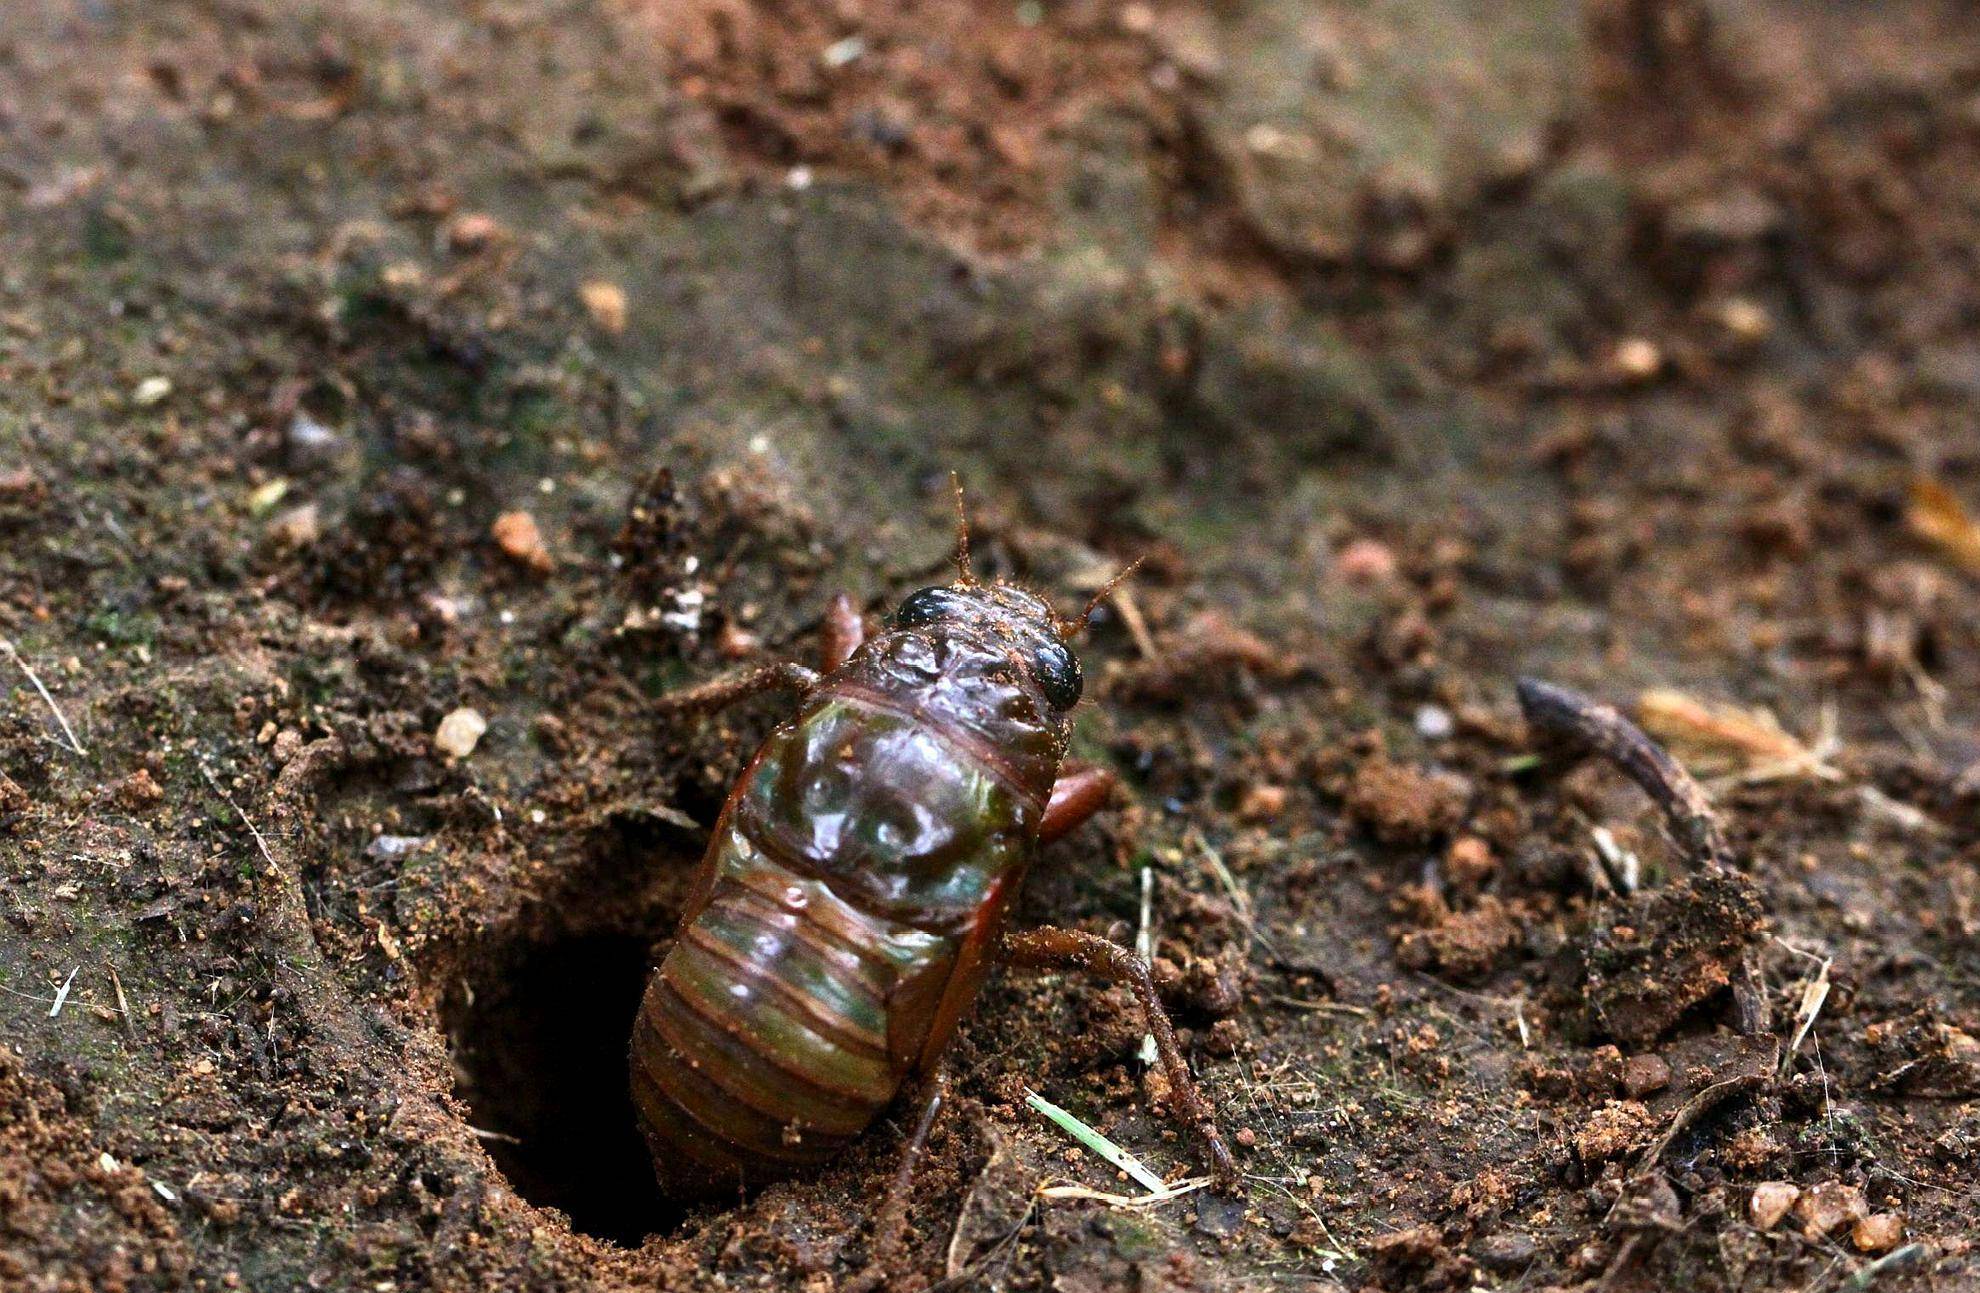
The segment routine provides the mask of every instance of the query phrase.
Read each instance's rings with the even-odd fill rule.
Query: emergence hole
[[[470,983],[471,1001],[459,990],[449,993],[448,1032],[453,1041],[460,1088],[477,1129],[495,1134],[485,1144],[519,1196],[536,1205],[561,1210],[577,1231],[625,1245],[636,1245],[650,1234],[670,1227],[679,1212],[660,1197],[630,1097],[627,1048],[649,962],[649,939],[631,934],[591,932],[521,943],[512,955],[498,955]]]

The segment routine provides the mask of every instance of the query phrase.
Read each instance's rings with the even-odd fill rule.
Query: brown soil
[[[1133,1190],[1024,1105],[1036,1089],[1175,1176],[1199,1166],[1162,1116],[1129,997],[1078,978],[993,978],[956,1050],[954,1099],[917,1186],[903,1289],[1956,1288],[1979,1284],[1980,629],[1973,553],[1909,521],[1920,479],[1980,508],[1980,21],[1951,0],[1851,7],[1632,0],[1497,5],[466,0],[55,0],[11,7],[0,31],[0,638],[0,958],[0,1286],[12,1288],[832,1288],[856,1278],[903,1129],[891,1118],[818,1177],[684,1212],[658,1200],[623,1090],[629,1016],[728,785],[779,711],[767,700],[700,724],[655,721],[654,695],[740,664],[811,651],[827,598],[846,587],[876,612],[942,570],[951,469],[969,483],[980,564],[1076,605],[1125,558],[1147,562],[1091,635],[1077,752],[1121,771],[1121,802],[1040,860],[1018,918],[1132,935],[1150,869],[1153,936],[1186,1048],[1238,1149],[1248,1194],[1128,1208],[1037,1193],[1042,1182]],[[1785,771],[1679,750],[1709,782],[1736,866],[1685,859],[1634,786],[1528,738],[1511,687],[1529,673],[1626,705],[1652,687],[1779,717],[1769,748],[1819,752]]]

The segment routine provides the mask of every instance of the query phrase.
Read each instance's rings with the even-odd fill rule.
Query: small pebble
[[[1209,1190],[1201,1190],[1193,1196],[1196,1201],[1196,1213],[1195,1228],[1200,1232],[1217,1237],[1229,1237],[1238,1233],[1244,1225],[1246,1205],[1242,1198],[1228,1198]]]
[[[268,530],[269,539],[279,548],[294,550],[309,547],[320,538],[322,532],[320,511],[316,503],[311,502],[284,511],[270,522]]]
[[[342,450],[345,440],[336,430],[299,410],[293,416],[284,434],[285,449],[292,464],[299,468],[313,467],[334,459]]]
[[[854,35],[843,38],[826,47],[821,54],[821,59],[826,66],[833,68],[843,67],[858,60],[866,51],[866,42],[862,37]]]
[[[1663,355],[1654,342],[1639,336],[1621,340],[1613,350],[1611,358],[1616,372],[1626,379],[1633,381],[1645,381],[1657,375],[1663,364]]]
[[[1473,1246],[1472,1253],[1483,1267],[1497,1274],[1507,1274],[1515,1272],[1530,1264],[1537,1251],[1537,1244],[1528,1236],[1514,1231],[1485,1237]]]
[[[1454,733],[1455,724],[1452,716],[1448,710],[1433,704],[1424,704],[1417,709],[1413,720],[1418,734],[1427,740],[1445,740]]]
[[[1753,1224],[1762,1231],[1771,1230],[1784,1218],[1800,1197],[1800,1189],[1792,1183],[1781,1181],[1769,1181],[1755,1187],[1749,1201],[1749,1216]]]
[[[492,536],[503,553],[519,564],[539,572],[547,572],[555,566],[547,549],[536,521],[529,512],[518,510],[504,513],[496,519],[491,528]]]
[[[1446,854],[1445,867],[1447,877],[1452,883],[1465,888],[1476,888],[1491,876],[1498,867],[1489,843],[1483,839],[1472,835],[1464,835],[1453,840]]]
[[[171,394],[173,385],[169,378],[161,376],[152,376],[141,381],[134,390],[132,398],[134,403],[140,407],[148,407],[158,404]]]
[[[1289,793],[1286,787],[1268,783],[1259,783],[1246,787],[1237,806],[1238,817],[1247,822],[1262,822],[1277,818],[1285,809],[1289,799]]]
[[[467,758],[474,750],[487,729],[488,723],[482,714],[470,707],[461,707],[447,714],[436,729],[434,740],[435,748],[446,757],[457,760]]]
[[[1717,312],[1719,324],[1737,341],[1751,343],[1765,340],[1772,328],[1772,321],[1765,308],[1747,298],[1735,297],[1723,303]]]
[[[625,291],[617,284],[602,279],[585,282],[580,288],[580,297],[595,324],[604,332],[614,335],[624,333],[628,322],[628,301]]]
[[[250,514],[258,517],[267,514],[288,494],[292,484],[287,479],[278,477],[265,482],[257,487],[249,494],[247,503]]]
[[[1861,1189],[1835,1180],[1814,1186],[1803,1193],[1795,1207],[1796,1215],[1802,1220],[1804,1235],[1812,1241],[1819,1240],[1847,1225],[1867,1216],[1867,1209]]]
[[[458,252],[475,252],[485,249],[504,235],[503,226],[493,216],[479,212],[467,212],[456,216],[447,225],[446,236],[449,247]]]
[[[1857,1250],[1869,1253],[1882,1253],[1894,1248],[1902,1240],[1904,1232],[1903,1218],[1893,1213],[1875,1213],[1862,1218],[1855,1225],[1852,1232],[1852,1241]]]
[[[1621,1084],[1626,1094],[1635,1098],[1664,1089],[1671,1083],[1672,1074],[1668,1063],[1656,1054],[1632,1055],[1622,1063]]]
[[[1397,560],[1390,547],[1372,539],[1358,539],[1344,547],[1336,557],[1336,565],[1342,577],[1351,583],[1362,584],[1384,583],[1394,578],[1397,570]]]

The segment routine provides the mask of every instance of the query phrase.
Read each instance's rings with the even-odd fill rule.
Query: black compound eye
[[[892,619],[893,626],[901,628],[912,628],[954,615],[960,600],[949,588],[934,586],[921,589],[909,595],[897,608]]]
[[[1049,641],[1036,648],[1030,662],[1031,670],[1046,698],[1056,711],[1065,711],[1076,705],[1082,695],[1082,673],[1077,659],[1063,644]]]

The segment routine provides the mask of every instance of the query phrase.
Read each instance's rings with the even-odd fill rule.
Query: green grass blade
[[[1164,1191],[1167,1183],[1124,1149],[1068,1112],[1027,1088],[1026,1099],[1030,1106],[1058,1126],[1082,1145],[1131,1177],[1150,1191]]]

